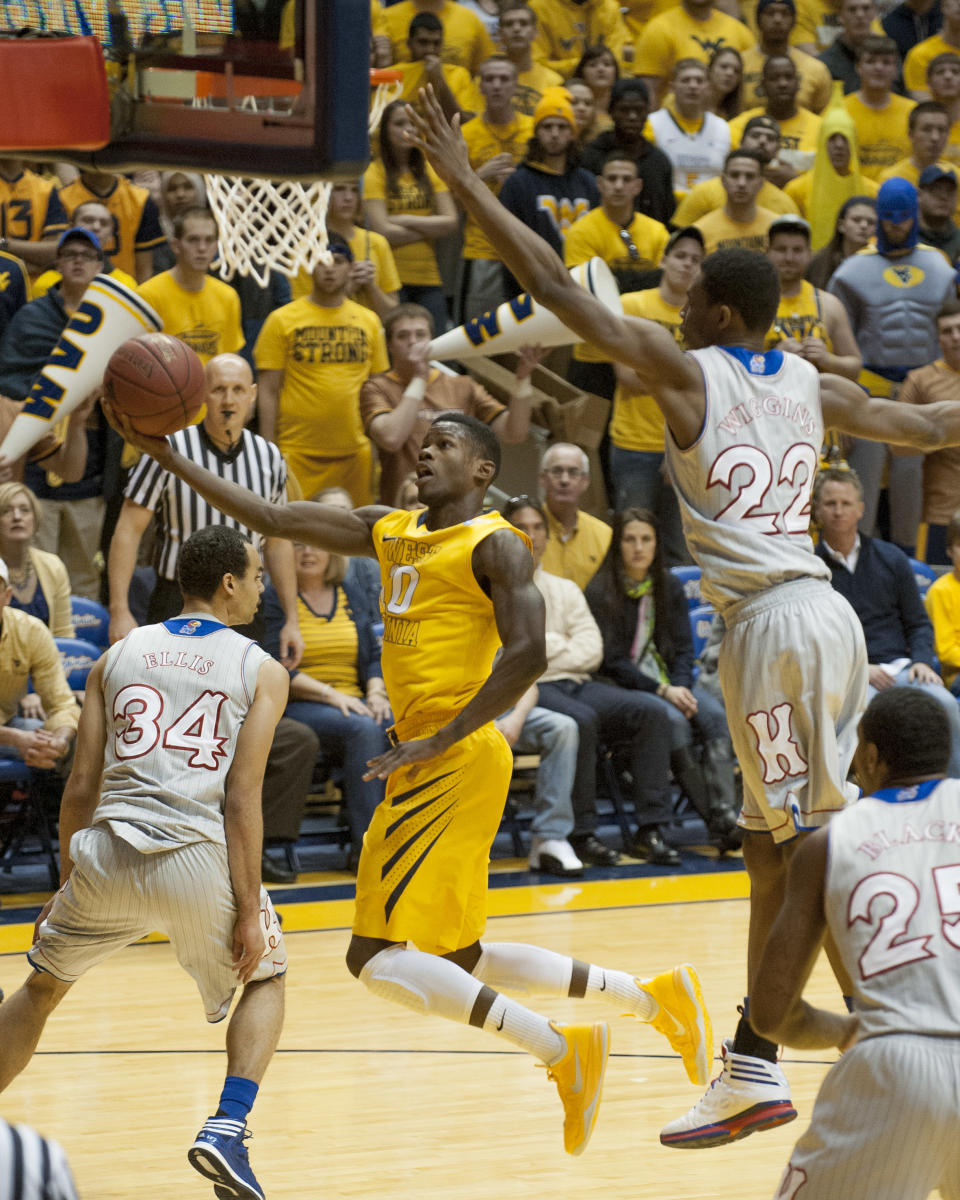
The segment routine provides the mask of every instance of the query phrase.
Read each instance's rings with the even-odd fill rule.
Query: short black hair
[[[413,36],[419,29],[425,29],[432,33],[438,32],[443,33],[443,25],[439,18],[434,14],[429,12],[420,12],[413,17],[408,28],[408,38]]]
[[[507,520],[514,524],[512,518],[517,512],[530,508],[537,512],[544,524],[545,529],[549,530],[548,524],[544,507],[539,499],[528,494],[523,494],[509,498],[502,508],[501,515]]]
[[[751,160],[757,164],[760,170],[761,174],[766,164],[764,159],[759,151],[739,147],[730,151],[725,158],[723,166],[724,173],[732,161],[739,158],[747,159]]]
[[[908,132],[912,132],[915,128],[918,120],[921,116],[931,114],[944,116],[950,125],[950,116],[946,108],[938,102],[933,100],[918,102],[908,113]]]
[[[495,433],[479,419],[456,410],[447,410],[437,414],[431,422],[431,426],[441,423],[454,424],[461,428],[470,447],[477,457],[493,462],[495,467],[494,479],[499,472],[501,463],[500,443]]]
[[[180,551],[177,564],[177,579],[182,594],[208,601],[212,599],[226,574],[231,574],[241,579],[245,577],[249,566],[246,551],[251,540],[232,527],[221,525],[211,525],[198,530],[187,539]]]
[[[775,319],[780,297],[779,278],[773,265],[765,254],[740,247],[715,251],[704,259],[701,268],[700,283],[711,304],[724,304],[739,312],[749,332],[767,332]]]
[[[950,759],[951,743],[949,720],[941,703],[921,688],[897,687],[879,691],[870,702],[860,722],[860,736],[863,741],[875,745],[881,759],[894,777],[945,774]]]
[[[644,102],[649,105],[650,101],[650,90],[644,81],[637,77],[618,78],[612,85],[608,111],[620,100],[636,96]]]
[[[639,163],[627,150],[612,149],[603,155],[599,170],[597,173],[598,176],[602,175],[603,169],[611,162],[628,162],[634,165],[639,178]]]

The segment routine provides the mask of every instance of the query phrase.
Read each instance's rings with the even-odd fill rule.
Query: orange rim
[[[403,78],[402,72],[391,68],[370,68],[370,87],[386,84],[401,82]]]

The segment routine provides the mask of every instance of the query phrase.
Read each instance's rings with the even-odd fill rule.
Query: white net
[[[252,277],[261,286],[267,286],[273,270],[293,279],[303,270],[310,272],[327,251],[326,216],[332,184],[326,181],[303,183],[292,181],[275,182],[265,179],[210,174],[205,177],[208,203],[219,224],[219,274],[228,281],[236,274]],[[402,91],[400,82],[380,83],[373,93],[369,122],[371,132],[378,126],[384,108]]]

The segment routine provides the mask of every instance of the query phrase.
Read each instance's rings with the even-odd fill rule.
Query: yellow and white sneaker
[[[562,1025],[551,1022],[551,1026],[567,1043],[567,1051],[558,1062],[547,1067],[548,1077],[555,1082],[564,1108],[564,1146],[567,1153],[577,1156],[584,1151],[591,1137],[598,1113],[606,1064],[609,1053],[609,1025],[602,1022],[589,1025]]]
[[[698,976],[692,965],[682,964],[649,980],[637,980],[637,985],[658,1003],[659,1011],[649,1023],[668,1040],[672,1048],[681,1055],[686,1072],[691,1082],[702,1087],[709,1081],[713,1057],[713,1037],[711,1021],[705,1005]]]

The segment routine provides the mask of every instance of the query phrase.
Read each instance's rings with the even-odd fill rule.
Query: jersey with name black
[[[827,921],[853,982],[860,1039],[882,1034],[903,1033],[960,1038],[960,782],[948,779],[929,781],[911,787],[886,789],[864,798],[834,817],[829,827],[829,845],[824,904]]]
[[[814,555],[809,529],[811,491],[824,435],[817,370],[804,359],[775,350],[762,354],[738,347],[712,347],[688,352],[704,373],[706,401],[703,429],[692,446],[682,451],[668,435],[665,448],[679,501],[688,548],[702,571],[701,594],[720,611],[779,584],[801,578],[831,579],[827,565]]]
[[[113,832],[139,850],[147,853],[204,840],[224,843],[223,811],[226,783],[241,726],[254,697],[259,668],[269,656],[253,642],[203,613],[189,614],[133,630],[107,652],[103,683],[106,724],[106,740],[100,800],[92,824],[107,823]]]

